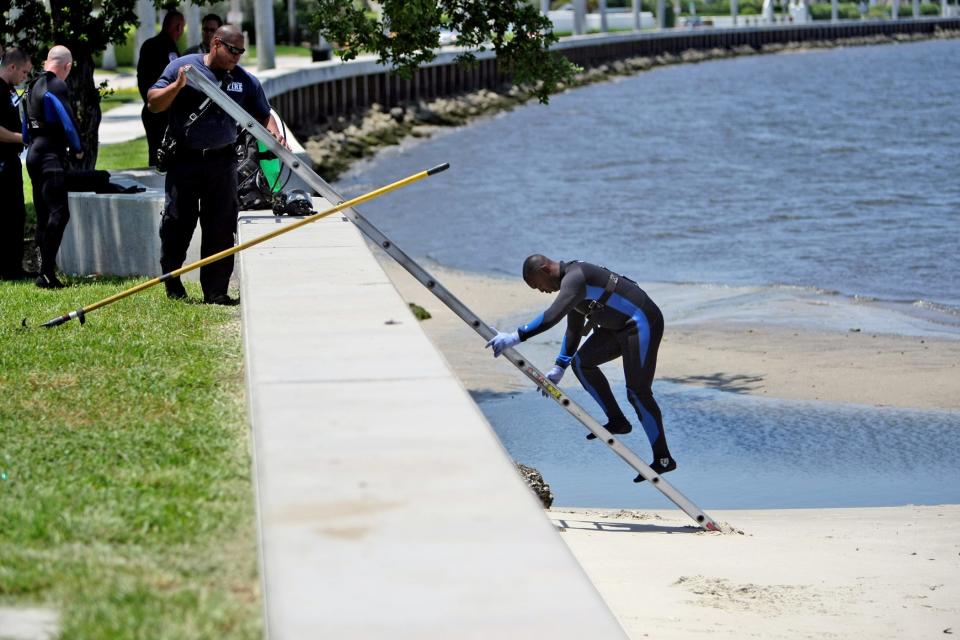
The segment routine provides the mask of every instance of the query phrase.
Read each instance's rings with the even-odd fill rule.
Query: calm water
[[[663,411],[668,441],[681,466],[666,477],[703,508],[778,508],[960,503],[960,413],[899,410],[810,402],[781,401],[657,381],[654,388]],[[604,445],[585,441],[586,430],[563,410],[533,391],[519,394],[480,395],[475,398],[513,458],[539,469],[553,490],[557,506],[661,508],[672,506],[657,490],[630,482],[636,474]],[[633,417],[634,431],[621,438],[643,459],[650,459],[649,443]],[[575,382],[565,388],[576,401],[600,418],[592,400]],[[622,407],[629,408],[625,397],[617,397]]]
[[[549,107],[531,105],[382,155],[347,175],[339,185],[351,195],[448,160],[452,171],[363,206],[370,219],[409,253],[463,269],[516,274],[523,258],[533,251],[600,262],[642,281],[797,285],[895,301],[929,301],[960,308],[957,248],[960,241],[960,122],[956,119],[960,96],[960,40],[752,57],[667,68],[554,96]]]
[[[345,176],[340,188],[351,195],[447,161],[451,171],[363,206],[364,213],[409,254],[461,269],[517,275],[523,258],[531,252],[600,262],[644,282],[664,308],[669,323],[731,319],[793,322],[801,315],[826,329],[957,335],[960,322],[960,183],[957,179],[960,142],[960,40],[755,57],[671,67],[554,96],[549,107],[532,105],[384,153]],[[910,411],[766,399],[657,382],[656,390],[666,415],[668,437],[682,467],[669,478],[703,507],[863,506],[960,501],[960,413]],[[632,471],[602,445],[586,443],[583,427],[554,405],[531,393],[476,397],[512,456],[543,471],[560,505],[644,507],[669,505],[656,491],[631,484]],[[650,453],[639,429],[626,442],[645,459]],[[586,408],[596,407],[573,381],[568,388]]]

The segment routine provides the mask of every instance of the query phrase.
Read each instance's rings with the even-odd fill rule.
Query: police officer
[[[504,350],[547,330],[566,318],[567,328],[554,366],[546,376],[555,384],[559,382],[568,366],[572,364],[576,377],[601,407],[608,420],[604,427],[613,434],[628,434],[633,428],[615,400],[607,380],[598,366],[618,357],[622,358],[628,399],[636,413],[652,447],[654,459],[650,466],[658,475],[675,470],[677,465],[667,446],[660,409],[653,395],[652,384],[664,323],[660,309],[634,281],[596,265],[580,261],[558,262],[535,253],[526,259],[523,266],[523,277],[528,286],[546,293],[559,292],[553,304],[530,322],[511,332],[498,332],[487,344],[498,357]],[[580,342],[588,324],[594,331],[581,347]],[[639,474],[634,481],[640,482],[645,479]]]
[[[14,87],[23,83],[32,71],[32,62],[24,52],[15,47],[5,51],[0,62],[0,192],[6,203],[5,212],[0,218],[0,280],[17,280],[32,276],[23,270],[23,238],[26,213],[23,196],[22,169],[19,156],[23,149],[22,124],[18,108],[18,97]]]
[[[184,51],[184,55],[199,53],[204,54],[210,52],[213,37],[216,32],[223,24],[223,20],[216,14],[211,13],[204,16],[201,22],[201,27],[202,39],[200,44],[190,47]]]
[[[40,253],[40,274],[35,283],[42,288],[59,288],[64,285],[56,278],[56,258],[69,217],[65,176],[65,168],[68,154],[82,160],[83,153],[73,113],[71,96],[65,81],[72,69],[73,61],[71,52],[65,46],[57,45],[50,49],[44,65],[44,72],[30,86],[23,100],[24,114],[24,142],[28,144],[27,167],[32,184],[37,218],[36,240]]]
[[[169,64],[180,57],[176,42],[184,32],[184,16],[176,10],[170,10],[165,14],[160,33],[144,42],[139,53],[137,68],[138,89],[144,104],[141,117],[146,134],[148,146],[148,166],[156,166],[156,152],[160,144],[167,125],[167,114],[151,112],[147,107],[147,93]]]
[[[244,36],[236,26],[225,25],[216,30],[209,53],[186,55],[170,64],[148,93],[148,108],[154,113],[169,112],[169,128],[177,141],[176,150],[165,180],[166,201],[160,227],[161,251],[161,268],[165,274],[182,266],[198,219],[202,230],[201,257],[206,257],[233,246],[239,208],[236,160],[237,123],[212,102],[204,104],[205,95],[189,85],[185,74],[186,68],[193,67],[218,84],[236,102],[267,128],[281,143],[286,144],[274,120],[260,82],[237,64],[244,51]],[[228,297],[227,290],[235,259],[231,256],[200,268],[200,278],[205,303],[234,306],[239,301]],[[167,297],[182,300],[187,294],[179,278],[165,280]]]

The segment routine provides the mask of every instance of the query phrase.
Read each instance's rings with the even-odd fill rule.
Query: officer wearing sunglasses
[[[212,48],[213,37],[216,32],[223,24],[223,20],[216,14],[210,13],[203,17],[201,21],[201,32],[202,38],[199,44],[189,48],[184,51],[183,55],[187,55],[196,53],[207,54]]]
[[[162,272],[169,272],[182,266],[198,220],[202,228],[201,258],[211,255],[233,246],[239,207],[236,160],[237,123],[204,95],[189,84],[185,72],[188,67],[193,67],[215,82],[236,102],[268,129],[282,144],[286,144],[272,115],[260,82],[237,63],[245,50],[244,34],[234,25],[225,25],[216,30],[209,53],[186,55],[170,63],[148,93],[147,107],[153,112],[169,112],[168,136],[176,141],[175,151],[166,175],[166,200],[160,227]],[[228,297],[227,290],[234,263],[232,256],[200,268],[200,278],[205,303],[231,305],[239,301]],[[167,296],[172,299],[185,299],[187,295],[180,278],[165,281]]]

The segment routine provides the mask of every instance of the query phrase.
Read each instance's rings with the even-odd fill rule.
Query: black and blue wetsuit
[[[517,329],[522,342],[549,329],[566,317],[567,327],[555,364],[564,368],[572,364],[577,379],[598,403],[611,423],[627,422],[599,365],[622,356],[628,397],[648,437],[656,460],[671,458],[663,429],[661,412],[652,392],[658,350],[664,327],[663,317],[659,308],[635,282],[621,275],[604,305],[596,306],[611,281],[611,272],[604,267],[579,261],[560,263],[561,284],[557,298],[551,306],[529,323]],[[587,325],[588,318],[594,329],[583,345],[579,347]]]
[[[33,185],[34,203],[37,217],[36,238],[41,257],[40,268],[42,274],[53,277],[56,269],[56,258],[69,217],[65,171],[68,147],[74,154],[81,152],[82,148],[71,105],[70,93],[67,85],[52,72],[46,71],[37,78],[29,88],[23,101],[24,115],[22,132],[24,143],[29,145],[26,161],[29,176]]]

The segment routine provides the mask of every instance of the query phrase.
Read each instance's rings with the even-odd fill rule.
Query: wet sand
[[[862,308],[839,301],[772,303],[767,316],[764,309],[751,309],[752,318],[743,314],[694,312],[697,304],[677,297],[676,287],[645,286],[664,311],[667,325],[658,360],[657,378],[768,397],[924,409],[960,410],[960,339],[930,335],[902,335],[872,331]],[[508,363],[493,359],[480,337],[390,259],[380,261],[405,300],[419,304],[434,316],[421,324],[469,391],[511,391],[528,389],[531,384]],[[529,289],[521,280],[470,274],[429,264],[428,270],[488,323],[509,331],[546,308],[554,297]],[[542,369],[551,367],[562,333],[562,326],[517,347]],[[686,298],[706,295],[694,288]],[[578,384],[568,375],[561,384]],[[877,327],[891,326],[888,321],[876,321]]]

